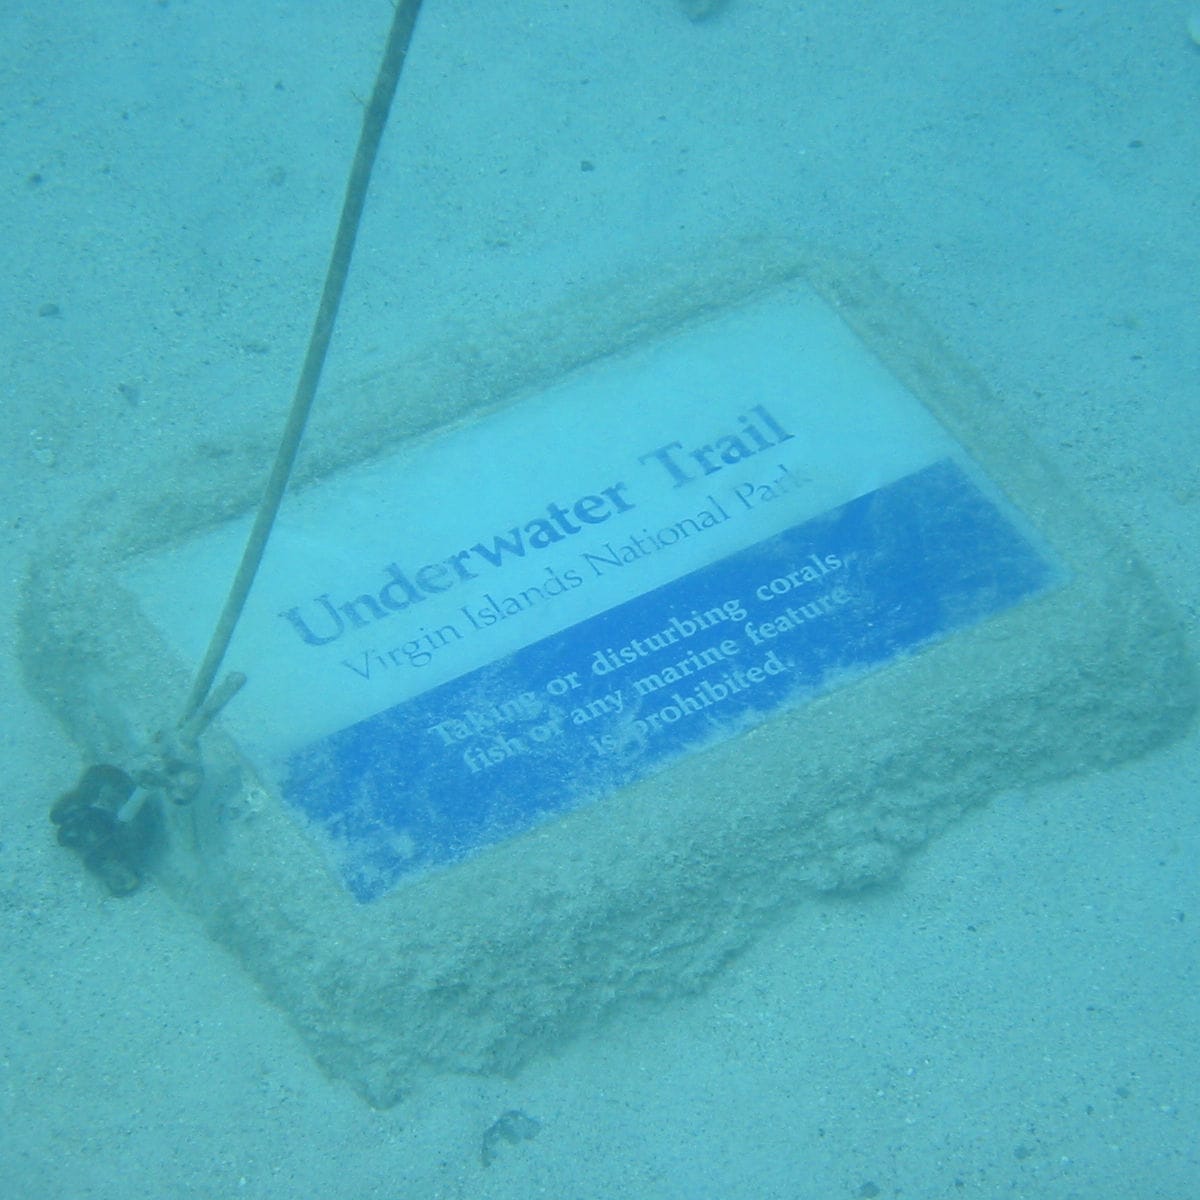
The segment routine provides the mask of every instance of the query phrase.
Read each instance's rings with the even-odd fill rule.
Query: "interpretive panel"
[[[771,714],[1048,587],[1056,572],[1011,510],[916,398],[899,385],[815,292],[797,285],[626,354],[596,362],[545,391],[333,479],[289,502],[229,657],[251,680],[228,719],[239,740],[324,840],[350,891],[363,902],[379,897],[407,872],[450,862],[636,780],[679,754],[734,734]],[[144,608],[189,659],[198,659],[245,530],[237,524],[137,563],[126,577]]]

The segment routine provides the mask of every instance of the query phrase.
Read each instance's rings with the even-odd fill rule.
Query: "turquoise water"
[[[112,901],[53,840],[46,810],[79,774],[80,750],[17,682],[15,594],[27,564],[86,512],[117,519],[138,496],[208,497],[218,481],[269,458],[304,347],[361,115],[390,8],[125,2],[66,9],[13,2],[3,19],[4,305],[4,567],[10,595],[3,742],[10,783],[0,835],[0,1195],[50,1197],[724,1197],[753,1200],[888,1196],[1169,1197],[1189,1194],[1196,1177],[1196,801],[1200,747],[1194,734],[1133,764],[1052,786],[1008,791],[928,844],[886,891],[805,901],[697,994],[660,1007],[636,1006],[507,1077],[447,1074],[380,1112],[320,1073],[287,1018],[157,885]],[[1134,545],[1189,628],[1200,600],[1195,203],[1200,52],[1187,35],[1188,4],[1055,6],[1027,3],[857,5],[731,0],[707,20],[690,21],[673,0],[487,6],[426,0],[378,167],[323,395],[390,368],[401,349],[455,336],[470,362],[479,323],[511,321],[742,239],[791,238],[870,262],[973,365],[1083,499]],[[335,446],[343,415],[317,403],[310,446]],[[180,458],[201,465],[185,480],[171,474]]]

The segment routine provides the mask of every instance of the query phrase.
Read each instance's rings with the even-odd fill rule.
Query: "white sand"
[[[51,837],[46,808],[77,776],[78,752],[21,689],[12,656],[23,560],[71,514],[115,489],[169,487],[155,465],[196,441],[220,452],[273,438],[291,390],[389,6],[121,1],[61,6],[14,0],[4,16],[0,106],[6,201],[0,217],[3,363],[4,760],[9,782],[0,833],[0,1197],[154,1200],[163,1197],[532,1197],[799,1200],[862,1196],[1170,1198],[1193,1193],[1198,1165],[1197,812],[1200,736],[1115,772],[993,802],[931,845],[886,895],[806,904],[701,996],[661,1012],[639,1010],[510,1080],[451,1079],[382,1114],[322,1078],[282,1016],[159,890],[109,901]],[[334,383],[379,366],[402,339],[419,339],[499,297],[514,310],[729,232],[794,234],[869,258],[979,369],[1071,481],[1138,549],[1191,623],[1200,603],[1200,310],[1196,307],[1200,60],[1182,4],[1072,4],[735,0],[713,21],[692,25],[666,0],[495,5],[426,0],[329,366]],[[540,1134],[479,1162],[482,1132],[509,1108],[540,1120]]]

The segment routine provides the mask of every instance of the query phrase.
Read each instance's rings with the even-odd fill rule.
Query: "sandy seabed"
[[[3,121],[3,565],[7,588],[2,738],[8,786],[0,832],[0,1196],[113,1200],[232,1197],[529,1197],[796,1200],[885,1196],[1164,1198],[1190,1194],[1200,1173],[1196,1079],[1199,736],[1107,773],[999,798],[926,847],[889,891],[804,904],[699,996],[658,1011],[640,1008],[508,1079],[452,1077],[381,1113],[322,1076],[291,1029],[231,960],[155,887],[112,901],[52,839],[46,810],[80,770],[78,751],[21,687],[15,659],[17,594],[26,562],[79,512],[129,488],[204,490],[205,479],[168,479],[166,464],[198,446],[216,462],[234,446],[270,446],[291,392],[389,7],[114,0],[58,7],[13,0],[4,16]],[[476,310],[517,312],[730,237],[791,236],[871,262],[983,376],[1070,483],[1138,552],[1193,629],[1200,600],[1200,309],[1196,308],[1200,55],[1180,3],[1062,5],[734,0],[706,21],[690,22],[670,0],[492,6],[426,0],[388,135],[328,371],[331,386],[384,367],[398,344],[437,340]],[[310,437],[330,436],[337,415],[318,411]]]

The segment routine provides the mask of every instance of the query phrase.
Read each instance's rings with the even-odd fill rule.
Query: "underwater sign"
[[[323,841],[350,892],[363,902],[378,898],[411,872],[447,865],[663,768],[676,756],[735,735],[767,717],[1013,605],[1053,583],[1055,572],[1022,521],[916,398],[899,384],[815,292],[797,285],[580,370],[544,391],[321,483],[288,501],[227,661],[250,677],[226,722],[259,767]],[[145,609],[189,659],[199,659],[247,526],[235,524],[137,563],[125,578]]]

